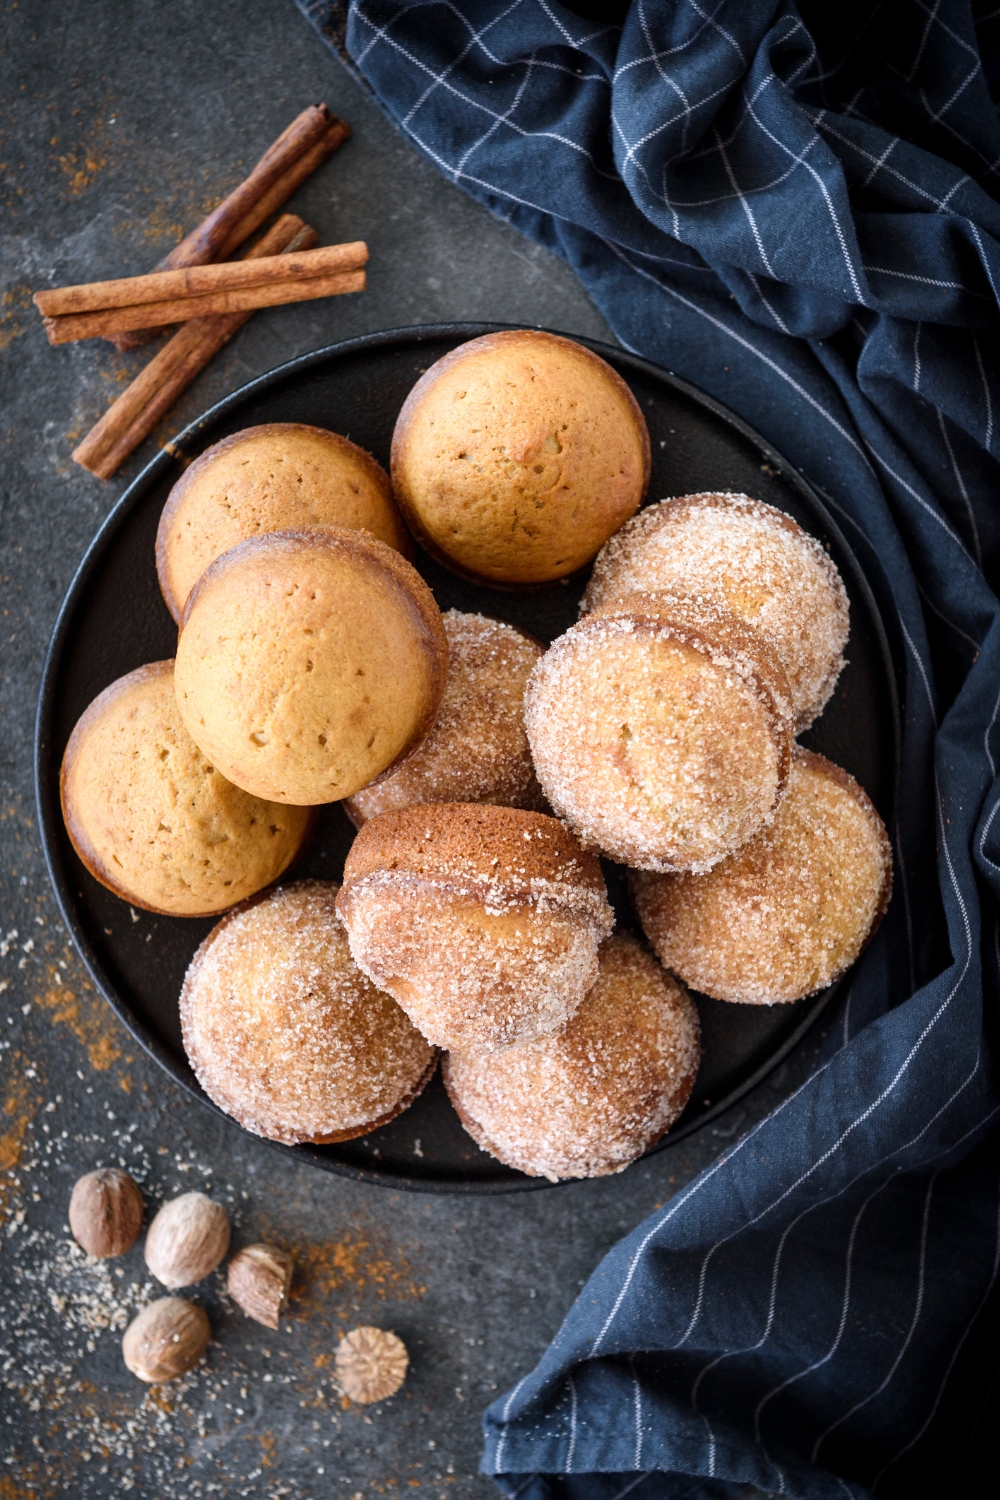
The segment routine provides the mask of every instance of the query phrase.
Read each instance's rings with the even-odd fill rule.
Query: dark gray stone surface
[[[91,537],[119,494],[161,443],[217,398],[286,358],[342,337],[391,326],[462,318],[534,323],[601,338],[609,333],[568,270],[468,201],[396,134],[286,1],[107,0],[88,7],[26,0],[4,6],[3,78],[0,84],[0,442],[0,558],[2,759],[0,905],[0,1496],[246,1496],[493,1495],[477,1472],[480,1408],[534,1363],[600,1255],[802,1080],[815,1053],[818,1036],[722,1123],[618,1177],[496,1200],[419,1196],[365,1187],[297,1166],[186,1098],[138,1050],[90,986],[58,920],[37,842],[31,778],[32,723],[42,660],[59,602]],[[118,355],[104,342],[49,348],[29,297],[38,287],[146,270],[234,184],[297,111],[321,99],[353,124],[355,137],[300,193],[293,206],[330,242],[363,236],[372,248],[369,289],[363,296],[258,313],[115,480],[103,485],[70,462],[71,448],[149,354]],[[120,1364],[119,1335],[147,1282],[139,1246],[120,1262],[89,1263],[67,1238],[66,1211],[72,1181],[95,1165],[121,1161],[139,1178],[151,1206],[179,1191],[203,1187],[230,1207],[236,1245],[267,1236],[297,1250],[293,1311],[276,1334],[247,1321],[227,1300],[218,1274],[197,1289],[215,1330],[206,1366],[169,1388],[142,1388]],[[400,1396],[369,1412],[343,1405],[332,1384],[332,1354],[340,1333],[362,1321],[397,1329],[412,1351],[411,1374]]]

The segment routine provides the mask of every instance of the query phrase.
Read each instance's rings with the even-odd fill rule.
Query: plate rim
[[[395,344],[416,344],[442,338],[470,339],[527,325],[462,321],[412,325],[360,335],[300,354],[251,379],[206,409],[160,449],[127,486],[93,536],[59,605],[42,668],[34,726],[33,764],[39,836],[46,869],[63,922],[96,989],[137,1044],[190,1097],[233,1125],[234,1121],[183,1073],[176,1059],[135,1014],[109,978],[77,918],[67,875],[57,855],[56,835],[61,815],[53,786],[50,734],[56,683],[70,621],[108,545],[145,493],[169,468],[188,457],[186,451],[209,428],[263,390],[338,357]],[[736,413],[674,372],[624,348],[582,336],[530,325],[538,331],[555,333],[658,382],[665,382],[750,442],[821,519],[840,549],[854,562],[855,582],[864,598],[888,681],[893,745],[891,779],[893,812],[898,804],[902,723],[896,664],[880,608],[859,559],[821,496],[804,476]],[[436,1177],[409,1178],[379,1168],[354,1166],[319,1154],[306,1145],[292,1146],[253,1136],[267,1146],[334,1175],[403,1191],[491,1196],[567,1186],[578,1179],[562,1179],[557,1183],[521,1174],[518,1178],[463,1183]],[[644,1155],[653,1155],[684,1140],[725,1114],[786,1060],[829,1007],[855,965],[815,998],[799,1024],[751,1075],[695,1119],[670,1130]]]

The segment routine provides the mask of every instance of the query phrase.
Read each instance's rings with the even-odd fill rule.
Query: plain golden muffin
[[[421,802],[479,802],[540,810],[543,800],[534,772],[523,719],[523,693],[531,671],[543,653],[542,645],[512,626],[481,615],[450,610],[442,618],[449,645],[448,675],[438,719],[418,749],[396,770],[347,800],[344,807],[357,826],[375,815]]]
[[[627,384],[603,359],[568,339],[532,330],[493,333],[465,343],[434,364],[414,386],[402,408],[394,431],[391,461],[393,488],[407,524],[427,551],[462,576],[488,583],[518,587],[564,577],[588,563],[606,539],[637,511],[650,479],[650,444],[644,417]]]
[[[557,820],[538,813],[510,808],[453,803],[416,806],[375,817],[365,824],[349,852],[337,908],[359,967],[394,997],[430,1042],[456,1050],[489,1051],[542,1035],[558,1027],[573,1013],[596,978],[598,945],[612,930],[613,918],[600,865]]]
[[[336,884],[305,880],[280,888],[224,917],[200,946],[187,972],[179,1001],[183,1040],[193,1070],[209,1097],[248,1131],[285,1143],[342,1141],[367,1132],[395,1117],[417,1097],[434,1070],[436,1054],[391,998],[374,987],[352,961],[345,934],[335,915]]]
[[[300,850],[311,821],[307,808],[281,806],[248,794],[227,780],[194,743],[181,720],[174,692],[174,662],[164,661],[144,666],[111,684],[91,704],[75,726],[62,760],[61,785],[63,816],[73,847],[93,876],[119,896],[144,909],[177,916],[217,915],[277,879]]]
[[[553,1180],[599,1176],[622,1171],[660,1138],[681,1113],[694,1087],[700,1058],[700,1032],[696,1008],[681,987],[633,937],[613,936],[600,947],[598,978],[573,1016],[560,1029],[537,1040],[486,1055],[451,1053],[444,1058],[442,1072],[448,1093],[464,1126],[483,1149],[514,1169]]]
[[[723,606],[755,628],[773,648],[788,677],[797,731],[805,730],[824,709],[844,665],[843,652],[849,633],[849,602],[839,572],[821,544],[781,510],[741,494],[701,493],[673,498],[645,508],[604,545],[596,561],[581,608],[583,612],[631,592],[660,591],[688,595]]]
[[[319,528],[271,533],[239,544],[212,563],[196,584],[185,607],[176,657],[175,682],[181,715],[193,739],[230,780],[250,792],[285,804],[315,805],[351,796],[412,750],[434,722],[442,697],[447,667],[447,640],[433,595],[413,567],[394,550],[363,532]]]
[[[793,1001],[826,987],[852,964],[875,930],[890,900],[892,881],[891,847],[880,817],[861,788],[849,774],[821,756],[796,747],[786,794],[772,825],[736,853],[702,875],[635,875],[633,892],[642,925],[662,962],[695,988],[716,999],[755,1004]]]
[[[327,525],[364,530],[407,556],[412,547],[393,500],[388,475],[366,451],[332,431],[297,423],[273,423],[249,428],[221,440],[202,453],[173,486],[161,516],[156,540],[156,564],[162,594],[174,619],[179,621],[191,588],[211,561],[245,539],[273,531]]]
[[[653,871],[705,870],[742,845],[772,819],[785,788],[792,747],[792,717],[787,679],[775,654],[758,633],[724,609],[693,599],[643,592],[601,605],[552,644],[531,675],[525,697],[525,721],[539,782],[555,812],[569,823],[583,843],[633,867]]]

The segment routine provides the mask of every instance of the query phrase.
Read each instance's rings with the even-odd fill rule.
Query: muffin
[[[335,915],[336,884],[305,880],[279,889],[227,915],[202,943],[188,969],[181,992],[180,1009],[184,1047],[196,1077],[214,1103],[251,1132],[283,1143],[343,1141],[365,1133],[395,1117],[416,1098],[433,1072],[436,1054],[391,998],[369,982],[352,961],[345,934]]]
[[[441,617],[448,641],[448,670],[441,707],[434,725],[417,750],[398,769],[346,801],[345,808],[357,827],[377,814],[416,804],[457,801],[540,809],[543,798],[535,776],[523,720],[523,696],[528,677],[545,650],[540,643],[511,626],[481,615],[451,610]]]
[[[631,936],[617,936],[602,944],[597,981],[570,1020],[554,1033],[491,1055],[450,1053],[441,1068],[447,1090],[463,1124],[479,1145],[508,1166],[549,1179],[593,1177],[621,1171],[657,1141],[681,1113],[693,1089],[700,1059],[699,1024],[693,1003],[677,984]]]
[[[189,593],[208,564],[243,540],[273,531],[327,525],[363,530],[408,556],[412,546],[396,508],[387,474],[369,454],[347,439],[325,429],[298,423],[272,423],[245,429],[209,447],[188,468],[170,492],[157,530],[156,561],[161,591],[173,618],[179,622]]]
[[[581,608],[583,613],[635,591],[662,591],[693,596],[724,607],[759,631],[780,660],[788,679],[797,732],[806,729],[826,706],[844,664],[843,652],[849,632],[849,603],[838,570],[822,546],[785,513],[741,494],[703,493],[666,500],[642,510],[605,544],[597,559]]]
[[[173,660],[147,664],[112,683],[90,705],[75,726],[63,757],[60,785],[64,822],[76,853],[95,879],[134,906],[168,915],[193,917],[219,914],[278,878],[299,852],[312,819],[307,808],[282,806],[246,793],[226,779],[193,742],[182,721],[175,697]]]
[[[176,687],[181,715],[194,740],[231,781],[251,792],[285,804],[314,805],[351,796],[409,753],[433,724],[441,701],[447,666],[447,641],[433,596],[414,568],[395,551],[361,531],[319,528],[272,533],[245,541],[218,558],[199,579],[186,604],[176,658]]]
[[[469,804],[432,804],[384,814],[365,823],[348,856],[337,911],[346,928],[355,961],[374,983],[391,993],[424,1035],[437,1045],[462,1050],[492,1050],[537,1037],[557,1028],[573,1013],[596,978],[598,945],[612,931],[613,919],[600,866],[557,820],[530,811]]]
[[[753,629],[723,610],[696,600],[657,594],[633,594],[599,607],[553,643],[531,675],[525,698],[525,722],[539,781],[555,812],[569,823],[584,844],[634,867],[655,871],[706,870],[741,845],[771,819],[784,789],[792,747],[792,724],[786,676],[769,647]]]
[[[865,793],[848,773],[821,756],[796,747],[787,792],[771,826],[705,875],[635,875],[633,894],[642,925],[662,962],[695,988],[716,999],[754,1004],[794,1001],[827,987],[853,963],[875,930],[890,900],[892,881],[891,849],[883,824]]]
[[[402,407],[393,436],[391,466],[394,491],[407,524],[430,555],[464,577],[494,585],[532,586],[568,575],[590,561],[604,541],[636,511],[649,484],[650,446],[645,420],[628,386],[603,359],[568,339],[532,330],[496,332],[467,342],[440,359],[418,381]]]

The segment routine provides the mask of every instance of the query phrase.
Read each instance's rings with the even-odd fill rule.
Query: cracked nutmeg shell
[[[148,1383],[163,1383],[185,1374],[197,1364],[206,1351],[210,1336],[209,1320],[203,1309],[180,1298],[169,1297],[160,1299],[146,1306],[129,1325],[123,1337],[122,1350],[124,1361],[129,1370],[141,1380]]]
[[[265,1326],[275,1329],[279,1326],[279,1314],[286,1299],[292,1276],[293,1258],[289,1252],[267,1243],[258,1243],[244,1248],[233,1258],[228,1271],[228,1291],[246,1315]]]
[[[164,1204],[154,1218],[147,1233],[144,1253],[149,1270],[162,1284],[173,1290],[195,1284],[216,1269],[226,1255],[231,1231],[224,1207],[198,1192],[189,1192]]]
[[[73,1187],[69,1208],[69,1224],[74,1238],[89,1255],[101,1259],[122,1255],[130,1249],[139,1234],[144,1214],[143,1198],[138,1185],[128,1173],[118,1168],[100,1168],[81,1177]]]
[[[394,1333],[370,1326],[362,1326],[351,1331],[342,1338],[336,1352],[336,1375],[345,1395],[358,1404],[368,1404],[383,1400],[394,1394],[404,1381],[408,1365],[408,1355],[404,1344]]]

